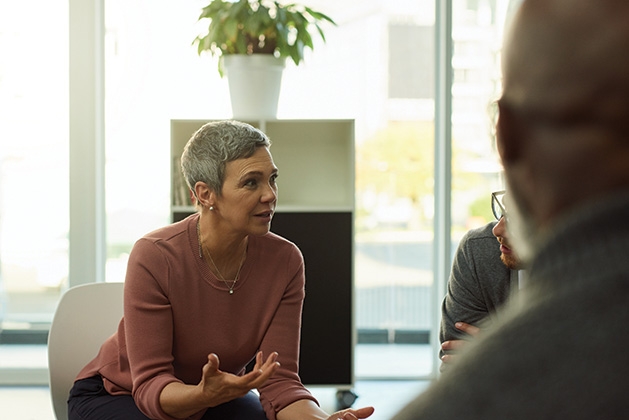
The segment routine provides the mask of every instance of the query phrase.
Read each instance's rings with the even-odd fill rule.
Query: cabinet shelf
[[[271,151],[275,163],[279,169],[278,185],[279,189],[278,208],[309,208],[334,210],[354,208],[354,120],[272,120],[270,121],[245,121],[265,132],[272,142]],[[171,155],[173,159],[172,182],[172,206],[191,204],[188,189],[180,174],[179,159],[187,142],[193,133],[209,120],[171,120]]]

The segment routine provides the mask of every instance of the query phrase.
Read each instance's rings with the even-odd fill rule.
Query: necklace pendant
[[[230,289],[229,292],[230,295],[233,295],[234,292],[233,289]]]

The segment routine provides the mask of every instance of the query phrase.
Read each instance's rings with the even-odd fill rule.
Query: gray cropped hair
[[[206,123],[194,133],[184,148],[181,159],[181,168],[188,186],[194,193],[194,187],[197,182],[203,182],[220,196],[225,176],[225,164],[238,159],[251,157],[259,147],[270,147],[271,143],[268,137],[260,130],[244,122],[226,120]]]

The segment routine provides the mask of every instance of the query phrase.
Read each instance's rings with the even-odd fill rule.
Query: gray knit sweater
[[[442,313],[440,333],[440,343],[449,340],[454,340],[466,338],[463,333],[454,327],[455,322],[463,322],[485,328],[496,318],[499,310],[511,295],[518,287],[518,271],[508,269],[500,259],[499,243],[491,231],[497,222],[491,222],[484,226],[468,231],[461,240],[456,252],[448,284],[448,290],[442,304]]]

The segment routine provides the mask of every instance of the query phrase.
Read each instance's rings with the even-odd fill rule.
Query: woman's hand
[[[299,400],[289,405],[277,413],[277,420],[294,420],[298,419],[319,420],[349,420],[364,419],[370,417],[374,411],[374,407],[365,407],[358,409],[353,409],[351,408],[338,411],[331,415],[328,414],[323,410],[312,400]]]
[[[374,411],[374,407],[365,407],[358,409],[347,409],[339,411],[331,415],[327,420],[351,420],[364,419],[370,417]]]
[[[185,418],[209,407],[214,407],[245,395],[252,389],[257,388],[264,384],[279,366],[277,359],[278,354],[274,351],[264,362],[262,351],[256,355],[256,362],[252,371],[242,376],[224,372],[219,369],[219,360],[217,354],[208,354],[208,362],[203,367],[201,380],[198,385],[188,385],[177,382],[172,382],[165,386],[160,395],[160,403],[163,411],[175,418]]]
[[[258,352],[256,356],[256,362],[252,371],[242,376],[226,373],[219,369],[219,360],[217,355],[212,353],[208,355],[208,362],[203,367],[202,379],[198,386],[200,388],[208,407],[214,407],[221,404],[246,395],[252,389],[257,388],[264,384],[275,371],[280,364],[276,361],[278,354],[274,352],[263,362],[263,356],[262,352]]]

